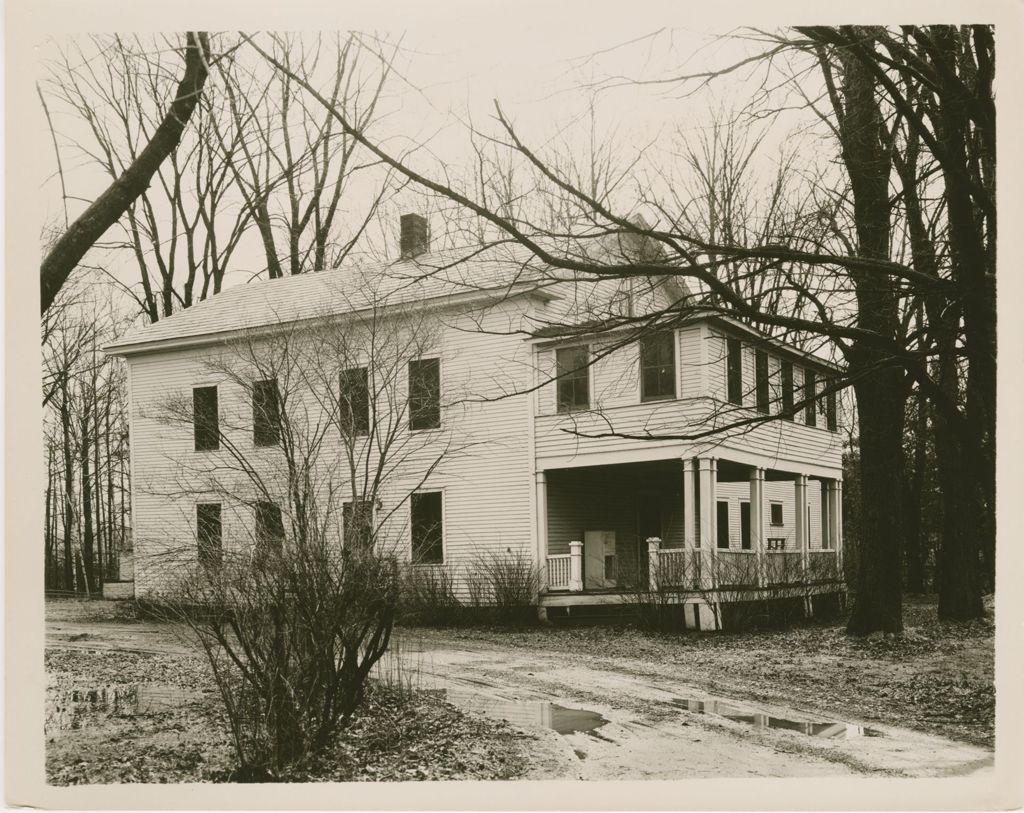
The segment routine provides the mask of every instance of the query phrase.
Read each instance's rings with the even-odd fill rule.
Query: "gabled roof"
[[[104,349],[111,354],[125,354],[190,339],[215,339],[223,335],[251,329],[372,309],[378,307],[436,301],[440,305],[449,300],[475,299],[474,294],[536,293],[548,297],[542,287],[551,280],[545,277],[542,265],[521,245],[503,244],[433,252],[411,259],[380,263],[358,263],[337,269],[261,281],[235,286],[162,320],[136,330]]]

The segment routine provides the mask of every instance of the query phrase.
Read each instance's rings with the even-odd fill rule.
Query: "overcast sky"
[[[726,26],[656,25],[648,19],[624,20],[557,7],[544,14],[495,14],[498,7],[425,4],[399,16],[381,15],[373,31],[400,45],[400,56],[380,108],[383,114],[374,131],[384,147],[395,155],[419,144],[420,148],[410,163],[434,177],[465,172],[473,163],[466,122],[485,132],[497,132],[492,117],[496,98],[527,143],[538,151],[585,151],[589,139],[616,140],[623,163],[651,141],[666,149],[676,132],[691,133],[708,123],[712,106],[744,107],[754,89],[748,69],[716,80],[707,88],[685,96],[675,84],[637,84],[630,80],[651,80],[728,65],[754,52],[759,46],[727,34],[736,29]],[[70,195],[90,200],[109,182],[89,161],[64,150],[65,176]],[[47,164],[41,167],[48,218],[63,219],[56,165],[50,149]],[[136,282],[139,274],[129,251],[89,255],[126,282]],[[233,264],[240,269],[262,268],[261,247],[253,234],[237,251]],[[88,133],[74,115],[53,109],[57,128],[67,136],[89,141]],[[778,146],[794,123],[781,121],[762,149],[764,168],[771,170]],[[39,43],[40,68],[76,38],[58,34]],[[40,118],[40,139],[50,142],[45,120]],[[370,235],[378,241],[388,239],[383,225]],[[395,205],[414,209],[418,204],[407,196]],[[173,71],[177,57],[171,55],[167,62]],[[592,103],[595,111],[592,125],[589,110]],[[86,51],[101,62],[104,56]],[[233,283],[247,278],[239,273]]]

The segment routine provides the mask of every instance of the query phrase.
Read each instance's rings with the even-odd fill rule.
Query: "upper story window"
[[[440,427],[440,360],[436,358],[414,360],[409,362],[409,426],[411,430],[435,429]]]
[[[369,433],[369,397],[368,374],[367,367],[343,370],[340,375],[340,381],[339,418],[343,433],[347,436],[365,435]]]
[[[768,353],[762,350],[755,350],[755,381],[756,403],[757,410],[762,413],[768,414],[770,409],[769,372]]]
[[[830,388],[826,395],[825,411],[826,413],[826,423],[829,431],[837,431],[838,427],[837,416],[837,392],[833,388],[835,382],[829,379],[825,384]]]
[[[781,361],[780,373],[781,379],[782,411],[783,417],[790,421],[794,420],[793,408],[794,406],[794,392],[793,363],[790,361]]]
[[[557,401],[557,411],[562,412],[589,408],[589,353],[586,345],[556,349]]]
[[[221,503],[199,503],[196,507],[198,554],[199,563],[205,567],[218,566],[222,560],[222,540]]]
[[[194,387],[193,395],[194,447],[196,451],[215,450],[219,449],[219,428],[218,395],[217,386]]]
[[[817,422],[816,378],[815,371],[805,368],[804,373],[804,389],[803,396],[805,403],[805,422],[807,426],[816,426]]]
[[[253,438],[255,446],[272,446],[280,443],[280,413],[278,388],[276,379],[269,379],[255,382],[253,388]]]
[[[742,348],[740,340],[733,338],[727,338],[727,393],[728,401],[734,404],[742,405],[743,401]]]
[[[424,492],[411,494],[411,544],[412,562],[419,564],[439,564],[443,562],[443,501],[441,492]]]
[[[373,538],[373,506],[371,501],[363,500],[343,503],[342,517],[343,521],[343,547],[348,550],[357,550],[366,549],[372,546]]]
[[[676,379],[674,341],[674,332],[664,331],[647,336],[640,340],[641,401],[670,399],[676,397]]]

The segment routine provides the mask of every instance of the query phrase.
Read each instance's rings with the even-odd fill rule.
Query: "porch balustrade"
[[[807,578],[809,582],[819,582],[836,580],[840,579],[838,554],[836,550],[829,549],[827,550],[813,550],[808,552],[808,567]]]
[[[568,590],[569,588],[571,573],[571,554],[557,554],[547,556],[546,561],[547,585],[549,589],[556,590]]]

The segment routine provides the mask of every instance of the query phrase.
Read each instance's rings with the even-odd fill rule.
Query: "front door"
[[[637,555],[637,580],[640,585],[645,586],[649,584],[649,558],[648,539],[654,537],[663,539],[662,530],[661,499],[657,493],[638,493],[636,503]]]

